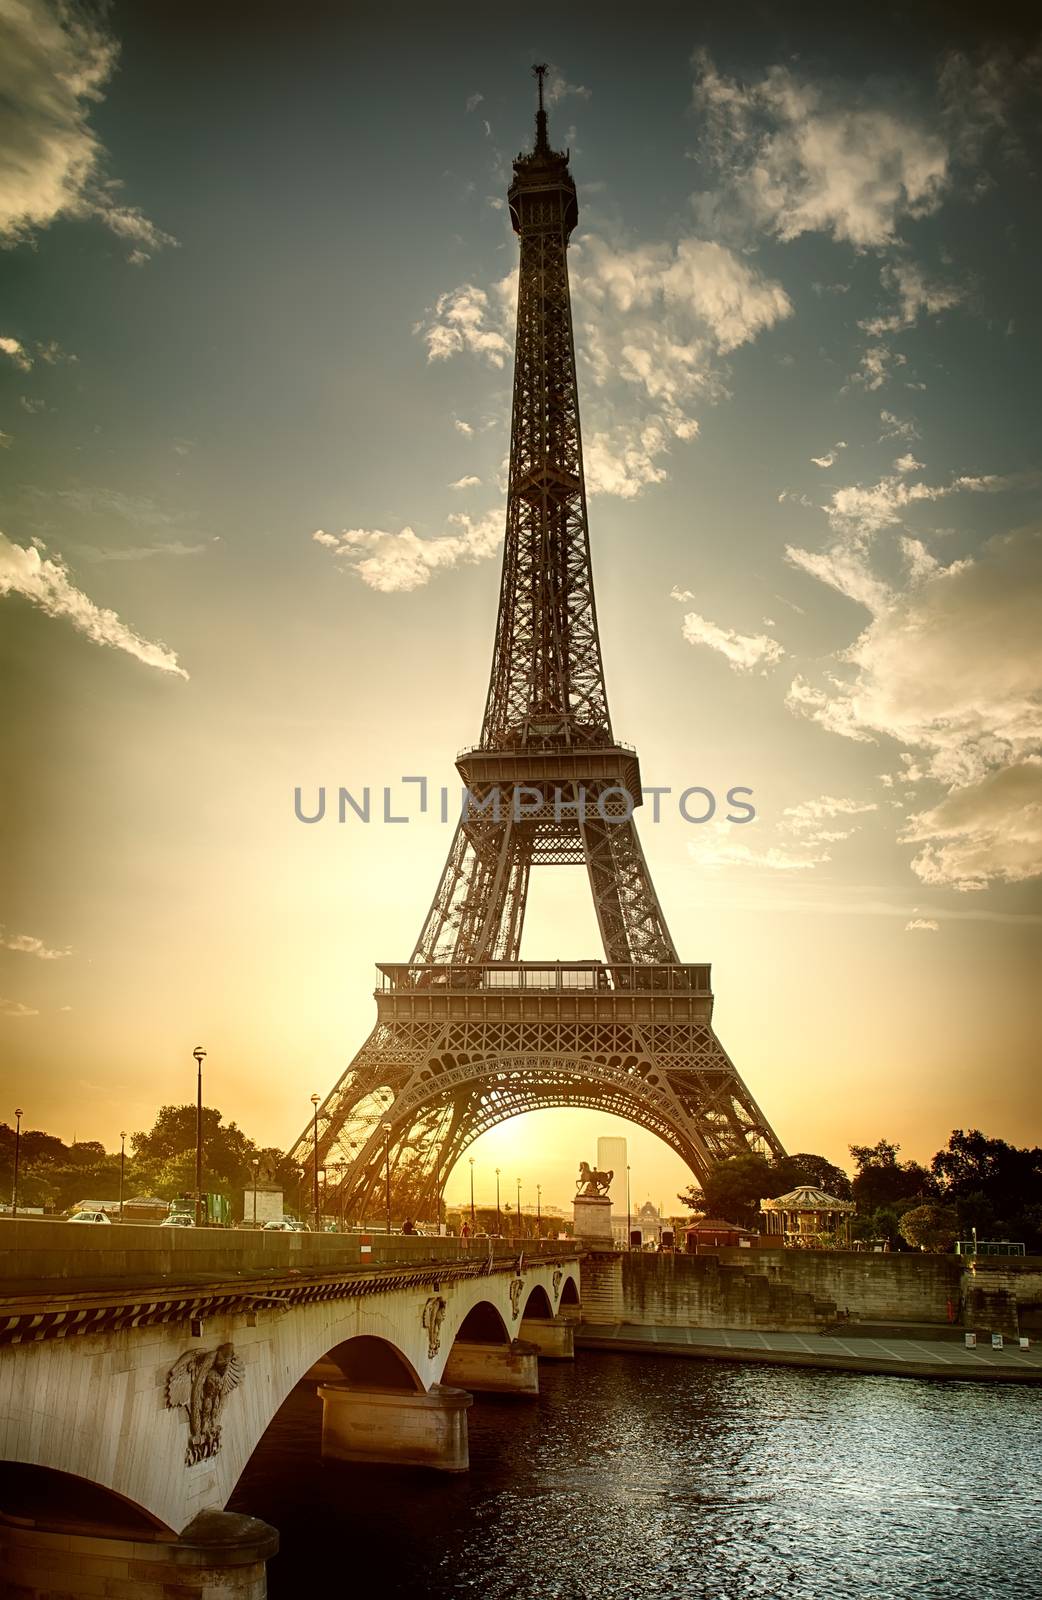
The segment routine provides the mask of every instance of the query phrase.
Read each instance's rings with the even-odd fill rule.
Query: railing
[[[711,992],[711,968],[709,964],[607,964],[594,962],[477,963],[464,965],[378,964],[376,994],[407,990],[435,991],[440,993],[484,991],[503,994],[520,991],[541,993],[566,992],[618,993],[677,992],[709,996]]]

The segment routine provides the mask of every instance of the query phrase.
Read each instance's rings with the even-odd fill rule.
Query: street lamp
[[[519,1177],[516,1182],[517,1192],[517,1204],[518,1236],[519,1238],[523,1236],[523,1229],[521,1211],[521,1181]]]
[[[502,1233],[502,1224],[500,1202],[500,1168],[495,1168],[496,1182],[496,1201],[497,1223],[497,1235]]]
[[[537,1237],[541,1239],[541,1184],[537,1184]]]
[[[201,1226],[203,1122],[202,1124],[202,1064],[207,1052],[198,1045],[192,1053],[197,1065],[197,1103],[196,1136],[195,1195],[195,1211],[194,1218],[195,1226]]]
[[[476,1221],[474,1191],[474,1170],[475,1158],[469,1158],[470,1174],[470,1202],[471,1234],[474,1234],[476,1226]]]
[[[391,1232],[391,1186],[390,1163],[390,1137],[393,1125],[389,1122],[383,1122],[382,1129],[386,1135],[385,1150],[385,1192],[386,1214],[386,1232],[389,1236]]]
[[[257,1224],[257,1188],[259,1177],[259,1159],[253,1162],[253,1224],[255,1228]]]
[[[121,1130],[120,1135],[121,1142],[120,1163],[119,1215],[121,1223],[124,1219],[124,1185],[125,1163],[125,1145],[126,1133]]]
[[[631,1212],[630,1189],[630,1167],[627,1163],[626,1172],[626,1196],[627,1212],[626,1235],[626,1249],[630,1249],[631,1239]]]
[[[314,1092],[310,1098],[313,1106],[313,1151],[314,1159],[313,1182],[313,1207],[316,1232],[320,1230],[319,1195],[319,1181],[318,1118],[318,1110],[320,1102],[320,1096]]]
[[[318,1231],[323,1231],[326,1225],[324,1220],[327,1213],[327,1170],[324,1165],[320,1170],[321,1188],[321,1208]]]
[[[12,1196],[12,1216],[17,1215],[18,1201],[19,1167],[20,1153],[20,1124],[23,1113],[22,1108],[16,1108],[16,1132]]]

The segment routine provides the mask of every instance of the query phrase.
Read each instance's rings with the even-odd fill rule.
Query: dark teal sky
[[[886,1135],[928,1155],[957,1123],[1039,1139],[1027,992],[1037,964],[1042,843],[1039,479],[1039,45],[1012,10],[939,7],[616,6],[504,7],[115,5],[90,36],[63,36],[44,0],[32,0],[33,36],[15,41],[0,266],[0,584],[12,840],[0,974],[11,1081],[34,1085],[34,1121],[58,1130],[71,1091],[81,1137],[141,1125],[201,1034],[225,1075],[216,1099],[260,1137],[284,1144],[369,1029],[371,964],[410,950],[448,841],[440,827],[303,830],[292,818],[292,786],[392,784],[407,771],[450,782],[452,755],[477,733],[492,640],[509,416],[513,240],[502,207],[511,158],[531,138],[532,60],[551,61],[551,138],[570,145],[581,210],[571,261],[597,593],[615,730],[640,746],[646,782],[753,787],[759,816],[747,830],[644,822],[645,847],[684,957],[714,961],[720,1033],[787,1145],[830,1153]],[[529,954],[593,954],[586,892],[565,873],[535,896]],[[97,98],[47,93],[72,64],[94,72]],[[70,157],[57,199],[43,148]],[[861,1106],[839,1087],[872,1080]]]

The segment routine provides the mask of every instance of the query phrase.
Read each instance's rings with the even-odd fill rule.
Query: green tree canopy
[[[861,1213],[891,1208],[902,1212],[912,1201],[936,1198],[938,1191],[936,1180],[929,1171],[914,1161],[899,1162],[897,1158],[900,1146],[882,1139],[873,1147],[854,1145],[849,1147],[857,1168],[851,1187],[852,1195]]]
[[[947,1148],[934,1155],[931,1167],[943,1199],[956,1206],[961,1231],[966,1237],[975,1226],[980,1236],[1012,1239],[1026,1244],[1030,1250],[1042,1249],[1042,1149],[1012,1146],[1004,1140],[987,1138],[978,1128],[965,1132],[959,1128],[951,1134]]]
[[[908,1209],[900,1218],[899,1227],[901,1235],[912,1247],[934,1252],[950,1251],[957,1236],[959,1218],[955,1207],[932,1202]]]
[[[803,1153],[768,1160],[761,1155],[750,1152],[721,1161],[702,1186],[693,1185],[678,1196],[683,1205],[711,1216],[753,1227],[759,1227],[759,1204],[762,1198],[774,1198],[808,1182],[840,1198],[849,1198],[851,1185],[847,1174],[820,1155]]]

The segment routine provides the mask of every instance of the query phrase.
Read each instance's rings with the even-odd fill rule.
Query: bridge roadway
[[[102,1229],[21,1217],[0,1222],[0,1589],[30,1600],[94,1594],[153,1600],[197,1594],[216,1600],[263,1597],[265,1561],[278,1545],[275,1529],[222,1510],[271,1419],[297,1383],[310,1376],[323,1399],[322,1451],[325,1456],[462,1471],[468,1467],[466,1412],[475,1391],[536,1395],[539,1358],[570,1358],[579,1303],[579,1254],[570,1242],[520,1248],[507,1242],[373,1235],[367,1257],[359,1237],[118,1226]]]

